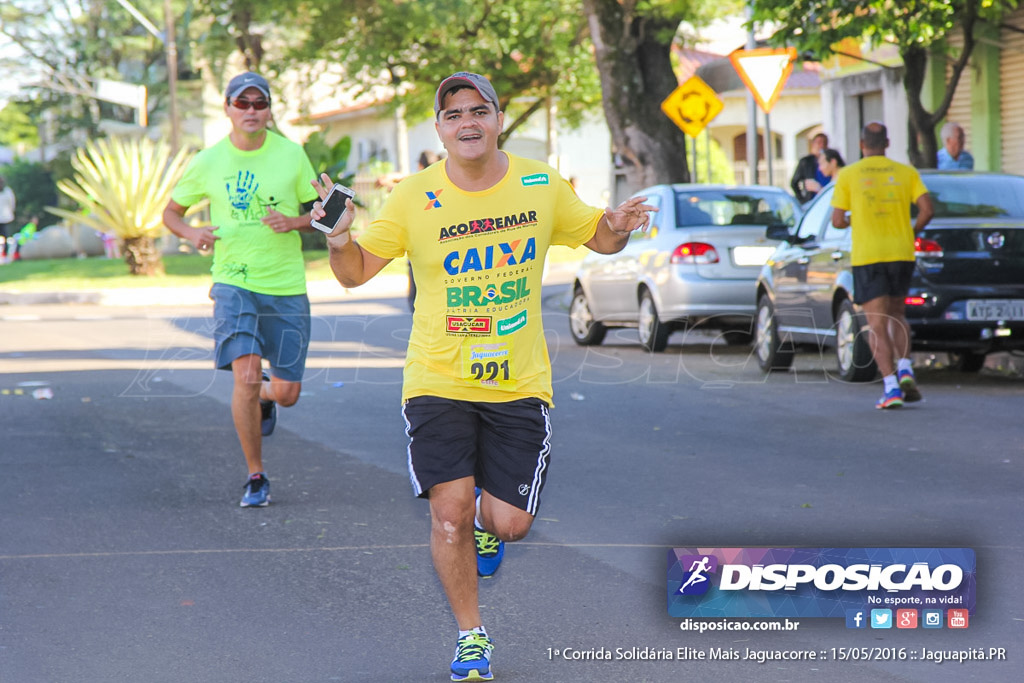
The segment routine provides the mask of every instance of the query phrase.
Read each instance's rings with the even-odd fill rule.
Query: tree
[[[854,4],[840,0],[754,0],[753,22],[769,22],[779,28],[771,41],[777,44],[793,44],[801,51],[809,51],[820,58],[835,50],[835,45],[846,38],[865,39],[876,45],[889,42],[897,47],[904,64],[903,81],[909,108],[909,158],[915,167],[929,167],[934,165],[938,148],[935,127],[946,115],[957,86],[975,45],[975,28],[982,20],[997,26],[1003,14],[1017,6],[1017,0],[921,0],[914,2],[893,2],[889,0],[873,0]],[[921,99],[929,56],[933,54],[950,59],[952,66],[943,97],[933,111],[927,111]],[[958,54],[948,51],[944,39],[954,31],[961,31],[964,45]]]
[[[712,16],[709,3],[700,1],[584,0],[583,4],[593,40],[603,93],[603,106],[617,156],[625,171],[627,191],[632,192],[652,184],[667,182],[687,182],[691,179],[685,152],[685,135],[660,109],[661,103],[679,84],[670,59],[670,51],[681,22],[685,20],[698,24]],[[726,9],[735,3],[718,2],[718,10]]]
[[[147,139],[131,140],[116,137],[87,143],[71,162],[75,172],[73,180],[62,180],[57,183],[58,188],[82,208],[80,213],[52,207],[46,209],[51,213],[75,221],[80,221],[100,232],[115,235],[123,242],[125,259],[132,275],[162,275],[164,271],[161,256],[154,240],[165,232],[162,215],[173,189],[194,153],[182,148],[172,159],[169,144],[153,143]],[[201,207],[197,205],[189,208],[194,211]]]
[[[30,109],[27,104],[12,102],[0,109],[0,145],[11,147],[20,146],[26,146],[33,147],[37,146],[39,141],[37,128],[30,116]]]
[[[71,131],[83,131],[88,136],[96,136],[101,118],[131,123],[135,113],[133,109],[91,97],[98,79],[125,81],[147,86],[150,109],[162,109],[167,97],[166,55],[162,41],[151,33],[116,0],[67,0],[60,2],[45,0],[5,0],[0,7],[0,34],[20,48],[22,58],[3,63],[6,72],[31,85],[27,99],[44,102],[46,107],[58,109],[58,115],[54,119],[57,129],[48,133],[56,138],[63,138]],[[143,16],[162,26],[163,0],[135,0],[133,4]],[[180,13],[187,0],[173,0],[172,4]]]
[[[331,73],[331,63],[345,65],[341,85],[356,94],[375,90],[391,100],[391,107],[403,105],[411,121],[433,116],[433,98],[438,82],[456,70],[472,70],[492,79],[506,115],[506,127],[499,144],[550,101],[557,102],[560,119],[571,124],[579,121],[584,112],[595,110],[601,94],[589,49],[586,28],[576,0],[428,0],[385,2],[374,0],[326,0],[308,6],[308,11],[296,18],[297,30],[304,31],[305,41],[285,55],[285,62],[312,64],[308,77],[311,83]]]

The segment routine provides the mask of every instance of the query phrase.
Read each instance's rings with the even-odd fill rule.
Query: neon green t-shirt
[[[914,233],[910,218],[910,206],[928,191],[916,169],[882,156],[869,156],[840,170],[832,200],[832,207],[850,211],[852,238],[851,264],[856,266],[885,262],[915,260]]]
[[[190,206],[205,198],[210,198],[211,225],[218,226],[211,270],[213,282],[230,284],[258,293],[283,296],[306,293],[305,268],[301,252],[301,240],[299,232],[276,233],[260,221],[272,208],[287,216],[299,216],[301,204],[318,198],[310,182],[317,177],[302,147],[270,131],[259,150],[245,151],[237,149],[227,137],[195,155],[172,193],[172,200],[183,206]]]
[[[466,192],[448,180],[443,162],[402,180],[392,192],[379,216],[358,239],[361,246],[381,258],[396,258],[408,253],[417,285],[415,312],[404,372],[403,400],[423,395],[482,402],[504,402],[533,396],[552,403],[551,372],[541,317],[541,291],[543,267],[548,247],[555,244],[577,247],[592,238],[603,212],[580,201],[571,186],[551,166],[509,154],[509,169],[502,180],[486,191]]]

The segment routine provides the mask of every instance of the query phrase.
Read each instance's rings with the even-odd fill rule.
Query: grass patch
[[[197,254],[170,254],[163,257],[166,275],[161,277],[143,277],[129,275],[126,263],[121,259],[109,259],[101,257],[36,260],[21,260],[0,266],[0,289],[8,291],[64,291],[156,287],[204,287],[210,284],[210,257]],[[303,251],[308,281],[333,280],[334,276],[330,268],[327,250]],[[548,256],[549,262],[558,263],[582,260],[586,248],[551,247]],[[406,259],[394,259],[381,274],[405,275],[407,271]]]

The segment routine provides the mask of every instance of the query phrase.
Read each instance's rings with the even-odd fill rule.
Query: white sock
[[[471,633],[478,633],[487,636],[485,628],[481,625],[468,630],[459,630],[459,637],[460,639]]]
[[[888,375],[883,378],[885,392],[889,392],[893,390],[898,389],[899,385],[895,374],[891,375]]]
[[[912,363],[911,359],[907,358],[901,358],[897,360],[897,372],[912,371]]]
[[[475,500],[475,510],[474,524],[476,528],[481,530],[485,530],[485,528],[481,521],[480,505],[481,503],[481,495],[478,495]]]

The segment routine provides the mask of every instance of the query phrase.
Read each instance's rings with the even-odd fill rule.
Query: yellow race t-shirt
[[[509,168],[504,178],[494,186],[478,193],[461,190],[448,179],[443,161],[397,183],[380,214],[358,238],[360,246],[383,259],[409,255],[417,287],[414,318],[404,372],[403,400],[423,395],[482,402],[501,402],[533,397],[552,403],[551,372],[541,317],[541,291],[543,267],[548,247],[555,244],[577,247],[592,238],[603,212],[582,202],[568,183],[551,166],[509,154]]]
[[[915,260],[914,234],[910,218],[910,207],[920,197],[928,191],[916,169],[883,156],[869,156],[840,170],[832,200],[832,207],[850,211],[852,238],[851,264],[856,266],[885,262]]]

